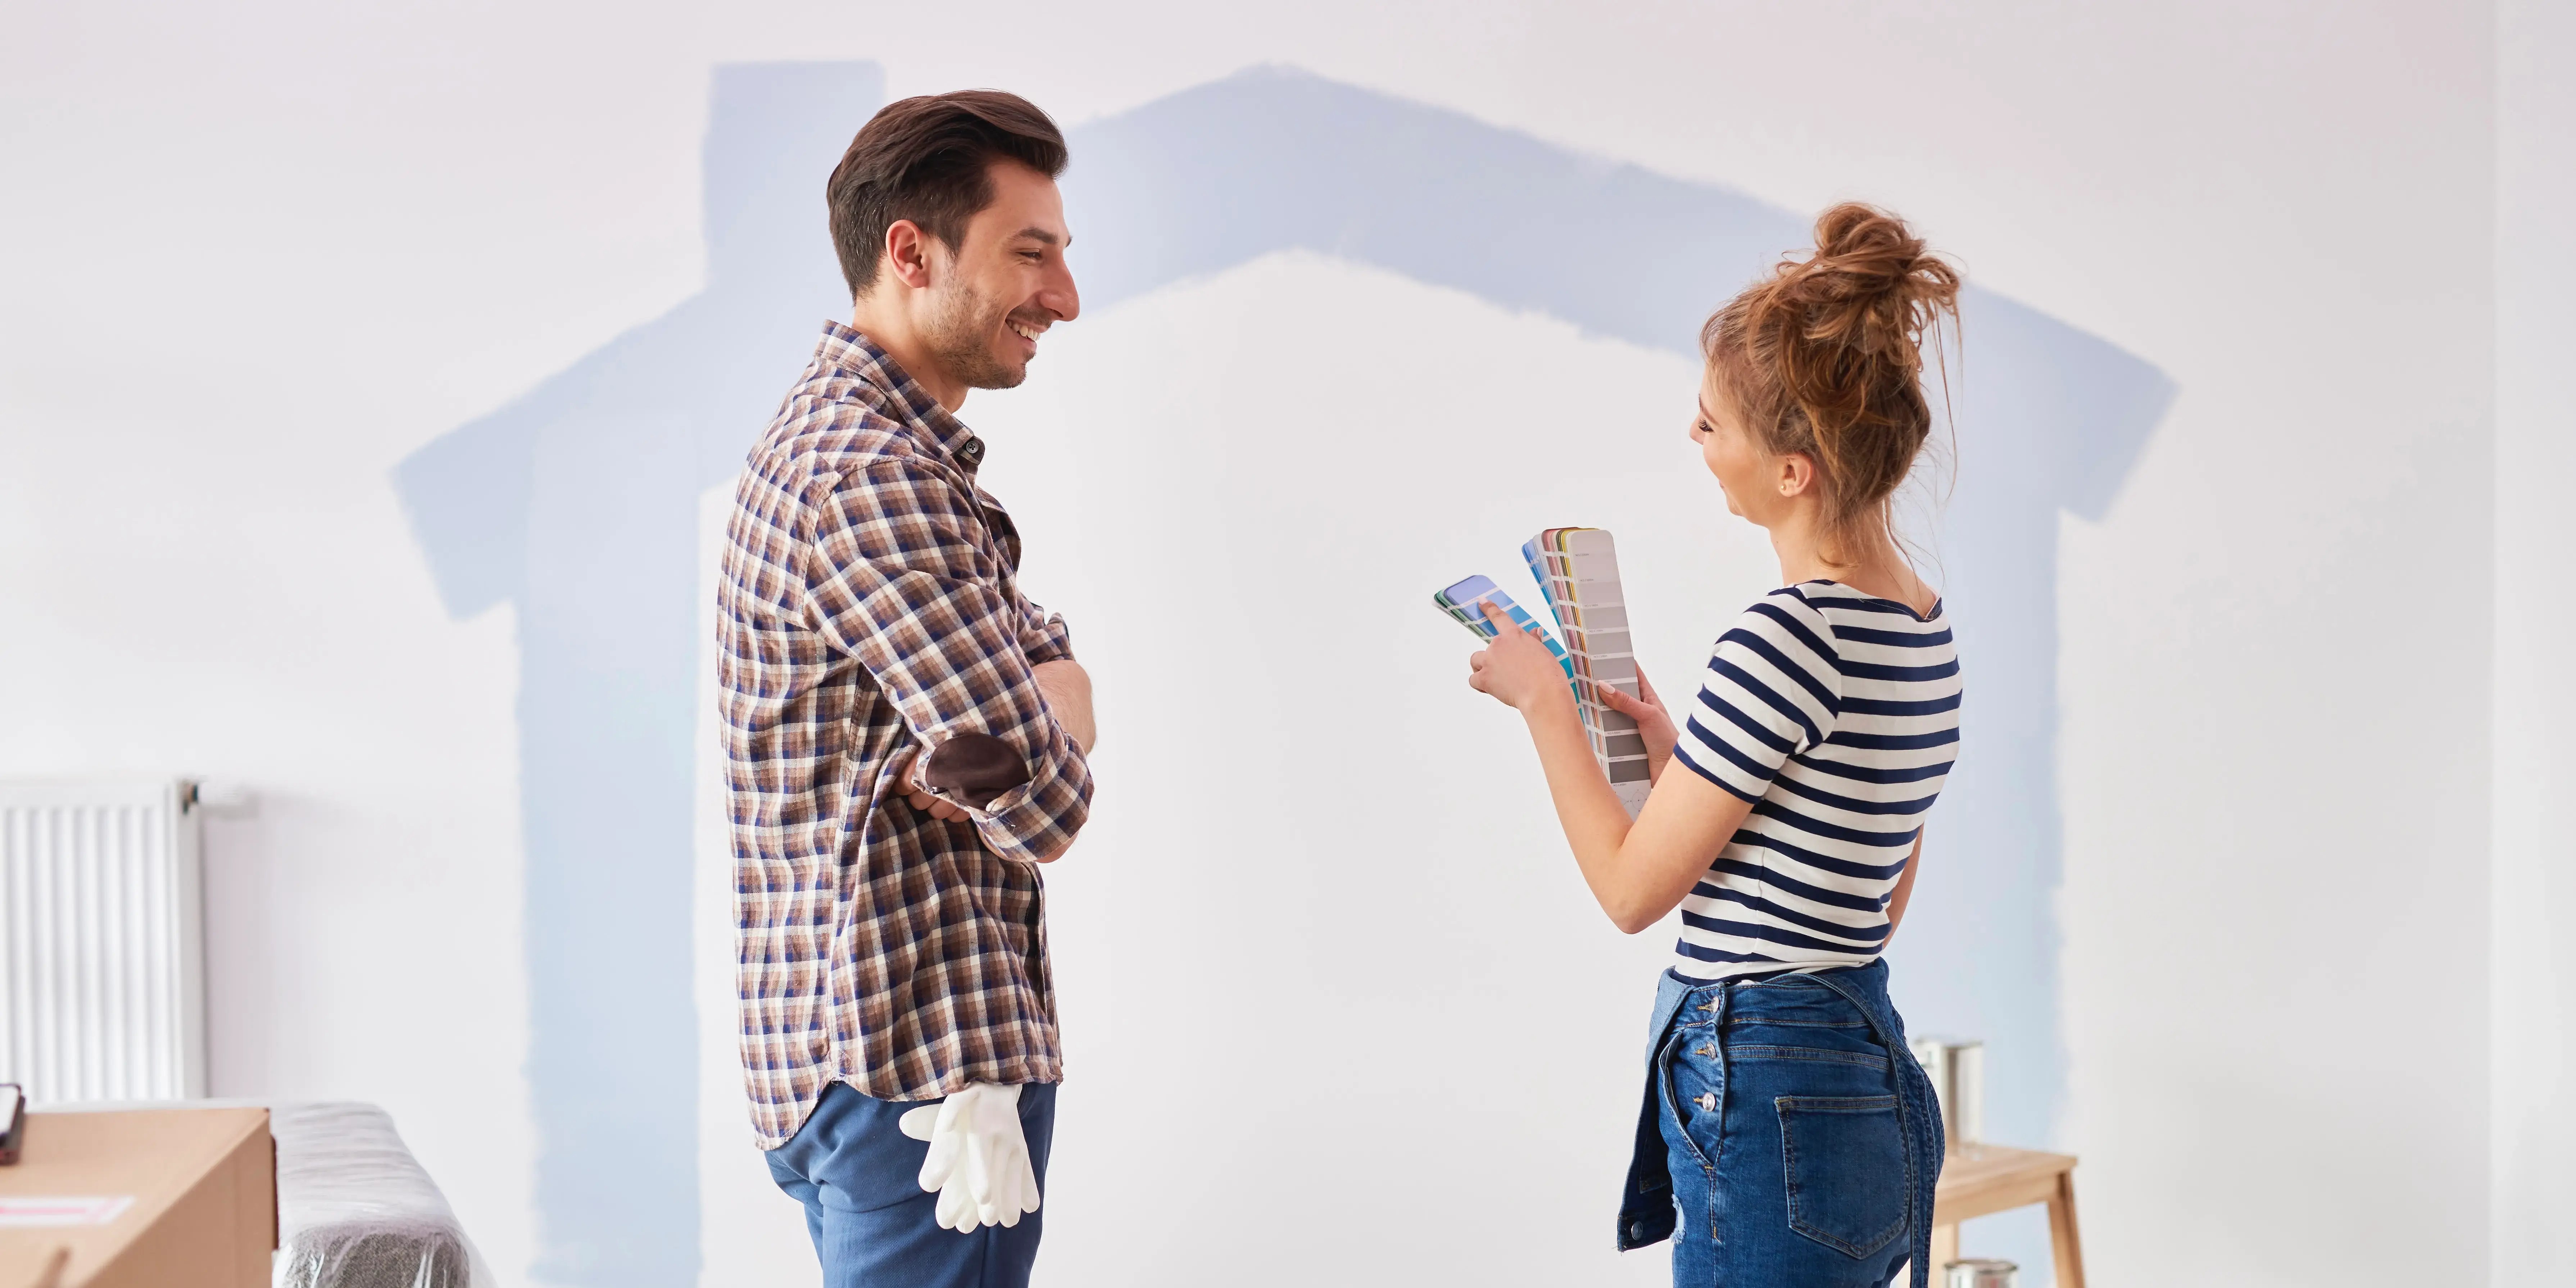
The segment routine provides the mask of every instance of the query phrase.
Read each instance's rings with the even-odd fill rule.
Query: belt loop
[[[1713,996],[1694,1009],[1711,1014],[1713,1022],[1722,1022],[1733,985],[1733,980],[1721,979],[1703,987],[1713,992]]]

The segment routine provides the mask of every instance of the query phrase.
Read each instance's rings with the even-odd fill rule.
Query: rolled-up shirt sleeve
[[[960,800],[989,850],[1002,858],[1033,861],[1064,849],[1086,820],[1093,784],[1084,754],[1049,712],[1030,669],[1047,655],[1070,655],[1058,620],[1050,633],[1015,593],[979,535],[983,522],[961,491],[919,461],[897,457],[837,479],[815,501],[815,529],[804,587],[815,629],[866,669],[927,754],[961,733],[997,737],[1023,759],[1029,780],[985,801]]]
[[[1061,615],[1049,612],[1032,601],[1022,599],[1023,623],[1020,639],[1024,655],[1031,667],[1052,661],[1073,659],[1069,630]]]

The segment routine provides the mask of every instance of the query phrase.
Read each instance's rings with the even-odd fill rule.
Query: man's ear
[[[911,220],[897,220],[888,226],[879,272],[892,274],[895,279],[914,289],[926,289],[930,284],[930,264],[931,238]]]

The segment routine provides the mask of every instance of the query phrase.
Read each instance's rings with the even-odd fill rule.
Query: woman
[[[1593,759],[1561,668],[1541,642],[1497,618],[1498,638],[1471,659],[1470,683],[1524,715],[1564,831],[1592,893],[1623,933],[1642,931],[1679,906],[1685,927],[1656,999],[1648,1079],[1618,1242],[1624,1250],[1672,1237],[1676,1286],[1886,1285],[1910,1257],[1915,1288],[1928,1283],[1929,1215],[1943,1145],[1933,1098],[1887,996],[1881,949],[1903,916],[1920,860],[1923,823],[1955,755],[1960,686],[1950,630],[1938,595],[1914,572],[1892,533],[1889,501],[1928,441],[1932,417],[1922,383],[1924,335],[1954,311],[1959,277],[1891,214],[1846,203],[1819,218],[1813,257],[1786,263],[1713,315],[1701,334],[1706,366],[1691,434],[1733,513],[1769,530],[1784,586],[1759,600],[1719,640],[1694,698],[1671,713],[1640,675],[1641,701],[1601,690],[1644,731],[1656,782],[1633,824]]]

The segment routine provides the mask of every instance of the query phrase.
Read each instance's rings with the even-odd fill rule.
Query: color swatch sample
[[[1536,626],[1536,621],[1486,577],[1476,574],[1435,593],[1435,604],[1483,639],[1493,639],[1496,630],[1485,616],[1480,605],[1489,599],[1514,623],[1526,630]],[[1536,633],[1557,659],[1571,683],[1575,676],[1575,664],[1560,644],[1540,626]]]
[[[1523,553],[1562,634],[1571,662],[1578,705],[1597,760],[1632,818],[1640,811],[1652,782],[1645,745],[1633,719],[1608,707],[1599,693],[1606,686],[1634,699],[1640,692],[1613,540],[1606,530],[1586,528],[1548,528],[1524,543]]]

